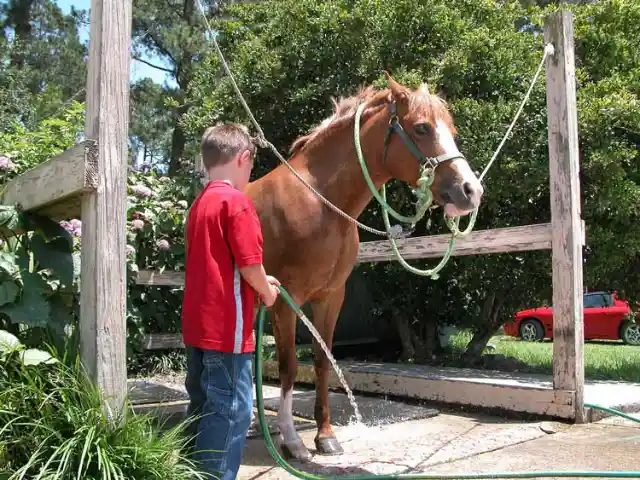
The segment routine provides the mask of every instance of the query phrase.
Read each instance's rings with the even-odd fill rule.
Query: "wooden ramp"
[[[360,400],[362,410],[378,416],[396,417],[402,421],[402,415],[408,415],[407,419],[422,418],[437,415],[437,411],[421,406],[415,411],[398,407],[403,399],[419,400],[436,404],[456,406],[469,406],[484,410],[494,410],[538,415],[562,419],[571,419],[570,395],[553,389],[551,375],[513,373],[488,370],[451,368],[383,363],[338,362],[348,383]],[[129,379],[129,395],[136,411],[161,410],[167,415],[184,414],[189,399],[182,384],[161,383],[151,380]],[[629,413],[640,412],[640,384],[620,382],[587,380],[585,384],[585,402],[596,404]],[[315,384],[315,375],[311,362],[299,362],[297,381],[298,386]],[[352,414],[344,395],[333,392],[331,396],[335,415],[342,415],[346,418]],[[297,415],[300,419],[309,418],[307,404],[313,396],[297,388],[299,400]],[[277,387],[265,385],[264,396],[267,409],[276,410],[279,395]],[[278,373],[275,361],[264,361],[264,381],[277,383]],[[586,422],[595,422],[611,415],[600,410],[586,409]],[[366,396],[372,394],[385,400],[379,399],[382,403],[371,406]],[[333,389],[341,389],[337,376],[332,374],[329,385]],[[396,398],[399,402],[388,400],[388,396]]]
[[[572,414],[571,401],[573,397],[569,391],[553,390],[552,375],[524,374],[487,370],[384,363],[338,362],[350,387],[355,392],[387,395],[428,401],[448,405],[465,405],[481,408],[533,414],[565,419],[571,419]],[[585,385],[585,403],[591,403],[626,412],[640,411],[640,384],[621,382],[586,380]],[[299,362],[297,379],[299,383],[312,384],[316,381],[313,364],[309,362]],[[265,361],[264,372],[265,379],[276,380],[278,376],[277,364],[273,361]],[[586,409],[586,422],[594,422],[611,415],[598,410]],[[334,372],[330,378],[330,388],[341,388],[337,377]]]

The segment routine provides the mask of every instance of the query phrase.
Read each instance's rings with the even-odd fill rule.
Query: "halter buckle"
[[[438,158],[434,157],[424,157],[424,161],[423,166],[426,170],[426,168],[435,169],[441,162]]]

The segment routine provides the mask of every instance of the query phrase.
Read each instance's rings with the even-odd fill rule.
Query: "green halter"
[[[477,215],[477,208],[473,211],[468,227],[463,231],[458,230],[460,217],[451,218],[445,215],[445,222],[452,233],[452,237],[442,259],[438,265],[432,269],[426,270],[417,269],[408,264],[402,257],[397,247],[395,235],[393,235],[389,219],[389,213],[398,220],[410,224],[408,231],[403,232],[402,236],[406,236],[412,232],[417,222],[421,220],[433,203],[431,188],[435,178],[435,170],[442,162],[459,158],[467,160],[461,153],[445,154],[435,157],[425,157],[400,124],[397,114],[397,107],[395,101],[390,106],[389,128],[385,134],[383,163],[386,163],[389,142],[393,133],[398,134],[407,148],[418,161],[420,169],[420,175],[417,181],[417,188],[412,192],[417,196],[416,213],[410,217],[405,216],[395,211],[386,201],[386,189],[384,183],[381,188],[381,194],[377,191],[366,166],[360,142],[360,118],[367,104],[362,104],[355,113],[354,140],[357,156],[366,181],[372,194],[380,204],[385,228],[395,254],[402,266],[412,273],[423,276],[429,276],[433,279],[438,279],[438,273],[445,265],[452,254],[455,238],[467,236],[474,226]]]

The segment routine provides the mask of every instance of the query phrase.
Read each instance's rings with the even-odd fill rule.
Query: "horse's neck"
[[[307,151],[303,152],[301,162],[309,172],[313,187],[333,204],[351,216],[357,218],[371,201],[372,196],[358,159],[353,137],[353,123],[349,126],[332,133],[315,145],[310,145]],[[374,124],[370,129],[361,128],[361,146],[367,169],[374,183],[378,189],[390,178],[388,174],[382,167],[382,149],[384,130]]]

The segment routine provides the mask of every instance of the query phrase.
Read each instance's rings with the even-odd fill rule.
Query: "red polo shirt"
[[[263,239],[259,219],[251,200],[242,192],[223,181],[212,181],[204,188],[191,207],[188,215],[186,232],[187,250],[185,270],[185,286],[182,313],[182,328],[184,345],[231,353],[248,353],[254,351],[253,323],[256,292],[240,275],[239,268],[254,264],[261,264]]]

